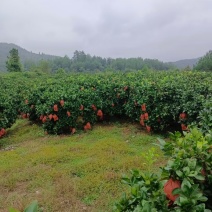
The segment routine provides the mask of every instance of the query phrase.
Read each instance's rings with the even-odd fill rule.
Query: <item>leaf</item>
[[[9,212],[21,212],[18,210],[13,208],[9,208]]]
[[[25,208],[24,212],[37,212],[38,210],[38,202],[37,201],[33,201],[27,208]]]
[[[188,198],[180,196],[179,199],[180,205],[184,205],[188,203],[189,203],[189,202]]]
[[[196,171],[191,171],[189,175],[187,176],[190,177],[194,177],[199,173]]]
[[[182,183],[181,186],[182,189],[185,187],[191,188],[191,185],[189,181],[185,178],[184,178]]]
[[[198,205],[197,205],[194,207],[195,211],[202,211],[206,212],[208,210],[206,209],[205,211],[205,204],[203,203]],[[209,210],[210,212],[212,211],[210,210]]]
[[[147,201],[146,201],[143,206],[142,212],[151,212],[151,204]]]
[[[122,178],[121,182],[125,184],[130,184],[131,183],[130,179],[126,177],[122,177]]]
[[[187,176],[188,176],[190,172],[190,168],[188,167],[184,167],[183,170],[186,175]]]
[[[176,174],[180,177],[184,176],[183,175],[182,171],[178,170],[177,169]]]
[[[171,140],[176,141],[177,141],[177,138],[178,140],[181,136],[181,133],[177,131],[174,133],[169,132],[169,136]]]
[[[188,165],[190,169],[194,170],[194,169],[196,166],[196,159],[191,159],[188,161]]]
[[[207,197],[203,196],[201,197],[197,200],[204,202],[205,202],[209,199]]]
[[[163,140],[164,139],[159,138],[157,138],[157,139],[162,147],[167,143]]]
[[[203,145],[203,142],[202,141],[198,141],[197,143],[197,147],[198,149],[202,149]]]
[[[201,181],[205,180],[205,177],[202,175],[197,175],[193,177],[197,178],[196,179]]]
[[[180,188],[175,188],[172,192],[173,196],[174,195],[180,194],[181,190]]]
[[[136,188],[135,186],[131,188],[131,191],[132,195],[136,196],[137,194],[137,186]]]

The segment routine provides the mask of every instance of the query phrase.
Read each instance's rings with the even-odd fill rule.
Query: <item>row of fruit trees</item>
[[[90,75],[86,74],[78,74],[65,76],[61,75],[51,76],[45,75],[34,78],[33,74],[12,74],[1,77],[1,93],[0,114],[1,118],[0,123],[0,135],[3,136],[6,128],[10,127],[15,121],[18,114],[34,122],[41,122],[46,133],[60,134],[69,132],[72,133],[79,129],[90,130],[96,122],[104,120],[112,116],[126,117],[134,121],[140,122],[141,126],[148,131],[163,131],[171,129],[169,128],[187,130],[187,126],[196,122],[200,114],[204,107],[206,100],[211,98],[212,89],[211,82],[211,74],[207,73],[193,72],[167,72],[140,72],[118,73],[103,73]]]

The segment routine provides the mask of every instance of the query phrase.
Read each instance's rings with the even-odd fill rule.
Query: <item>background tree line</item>
[[[85,54],[84,51],[75,51],[72,58],[67,57],[69,56],[55,58],[54,60],[50,60],[46,61],[43,60],[36,64],[33,62],[27,61],[24,65],[26,71],[40,70],[46,72],[52,72],[54,73],[62,69],[66,72],[95,72],[108,70],[115,71],[123,71],[136,70],[140,70],[144,68],[150,68],[156,70],[167,70],[174,67],[172,64],[164,63],[156,59],[144,59],[140,57],[138,58],[118,58],[114,59],[110,58],[104,58],[97,56],[92,56],[89,54]]]
[[[92,56],[89,54],[85,54],[84,51],[75,51],[72,58],[70,58],[67,56],[61,57],[57,57],[52,60],[42,60],[38,62],[31,61],[29,60],[25,61],[23,65],[21,65],[20,60],[17,49],[11,49],[9,58],[6,62],[6,66],[8,71],[29,71],[49,73],[66,72],[66,73],[71,72],[96,72],[108,70],[113,71],[126,71],[146,69],[161,70],[166,70],[176,68],[173,64],[167,63],[162,62],[156,59],[144,59],[140,57],[136,58],[118,58],[114,59],[110,58],[104,58],[97,56]],[[202,57],[194,68],[194,69],[199,70],[212,71],[212,50],[207,53]]]

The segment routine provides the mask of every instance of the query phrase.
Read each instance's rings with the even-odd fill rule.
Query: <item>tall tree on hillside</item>
[[[40,71],[44,73],[48,73],[46,74],[51,73],[51,67],[49,61],[41,60],[38,67],[39,67]]]
[[[212,71],[212,51],[210,51],[207,53],[201,58],[200,59],[197,64],[194,68],[194,69],[199,70],[208,71]]]
[[[6,67],[8,72],[21,72],[22,70],[22,66],[20,62],[19,54],[18,53],[18,49],[12,48],[14,49],[10,50],[8,58],[6,62]]]

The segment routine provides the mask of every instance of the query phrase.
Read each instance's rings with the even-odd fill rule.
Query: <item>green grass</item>
[[[41,211],[49,212],[58,211],[68,212],[73,211],[111,211],[115,201],[119,199],[123,192],[128,190],[127,185],[122,185],[120,181],[123,174],[129,174],[130,169],[139,169],[145,171],[150,168],[155,171],[159,170],[159,166],[165,162],[161,151],[156,147],[157,159],[155,163],[151,167],[148,161],[148,150],[153,147],[152,143],[156,142],[156,136],[150,135],[142,131],[138,125],[129,124],[103,124],[94,126],[93,130],[89,132],[79,132],[75,135],[55,136],[44,135],[42,128],[36,125],[31,125],[27,120],[18,120],[16,124],[8,131],[7,137],[1,139],[0,143],[2,147],[0,151],[0,211],[6,211],[10,207],[14,207],[21,210],[33,200],[38,200]],[[8,145],[15,148],[9,150]]]

